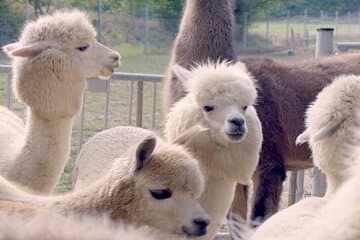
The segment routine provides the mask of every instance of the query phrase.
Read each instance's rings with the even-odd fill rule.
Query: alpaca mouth
[[[198,230],[194,231],[190,231],[186,226],[182,226],[182,232],[186,234],[188,238],[189,237],[197,237],[206,235],[207,231],[207,227],[200,227],[196,229]]]
[[[109,79],[114,72],[114,68],[108,67],[106,67],[102,69],[99,76],[100,79]]]
[[[243,138],[245,131],[241,130],[236,130],[238,131],[227,132],[226,135],[232,140],[239,140]]]

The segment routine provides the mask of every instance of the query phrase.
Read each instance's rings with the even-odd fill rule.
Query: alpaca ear
[[[3,51],[10,57],[25,57],[23,58],[33,57],[39,54],[48,49],[57,47],[57,43],[50,41],[41,41],[33,44],[29,44],[24,46],[22,45],[18,42],[13,43],[3,46]]]
[[[142,169],[148,164],[152,154],[155,148],[156,144],[156,138],[153,136],[148,136],[138,144],[136,151],[136,156],[135,154],[136,160],[136,169],[135,167],[136,172],[140,171]]]
[[[342,119],[337,118],[333,118],[335,119],[330,120],[327,124],[318,131],[316,133],[313,138],[313,141],[320,141],[324,139],[333,135],[340,127],[345,120],[346,119],[340,118]]]
[[[304,132],[299,135],[296,139],[296,145],[301,145],[309,141],[310,140],[310,136],[307,130],[304,131]]]
[[[176,64],[171,67],[171,71],[180,81],[185,88],[187,88],[187,84],[190,77],[191,79],[191,71],[190,71],[183,67],[177,64]]]

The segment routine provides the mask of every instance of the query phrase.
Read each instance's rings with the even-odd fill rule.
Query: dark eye
[[[245,112],[247,110],[248,106],[243,106],[242,108]]]
[[[162,200],[166,199],[171,198],[172,194],[171,190],[167,189],[160,189],[156,190],[150,190],[150,192],[153,198],[157,199],[158,200]]]
[[[214,107],[209,105],[205,105],[203,108],[204,111],[206,112],[210,112],[214,110]]]
[[[78,50],[82,52],[83,52],[87,49],[88,49],[89,46],[88,45],[84,45],[84,46],[77,47]]]

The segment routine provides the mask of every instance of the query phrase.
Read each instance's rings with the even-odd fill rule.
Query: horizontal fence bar
[[[133,81],[137,81],[156,82],[161,82],[164,76],[159,74],[144,74],[134,73],[118,72],[114,72],[114,73],[111,77],[112,80],[116,80]],[[11,70],[11,65],[0,65],[0,73],[9,73]]]

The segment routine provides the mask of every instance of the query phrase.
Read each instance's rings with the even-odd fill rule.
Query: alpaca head
[[[314,162],[314,164],[327,174],[333,174],[337,175],[345,166],[341,160],[346,151],[346,146],[352,140],[353,136],[352,131],[357,122],[355,115],[360,99],[359,95],[360,91],[360,77],[352,75],[347,76],[341,76],[337,78],[328,86],[323,89],[318,95],[315,101],[309,107],[306,112],[306,118],[305,122],[306,128],[304,132],[297,137],[296,142],[298,144],[308,142],[311,148]]]
[[[118,67],[119,63],[119,54],[104,46],[95,40],[95,31],[88,18],[84,13],[75,10],[71,11],[57,12],[51,15],[41,17],[36,20],[25,25],[18,41],[4,46],[3,49],[12,59],[14,84],[15,95],[37,113],[44,118],[58,117],[68,117],[74,115],[80,107],[82,94],[85,86],[85,79],[88,77],[109,77],[113,72],[114,68]]]
[[[130,150],[130,162],[119,159],[114,164],[112,170],[113,176],[128,176],[130,183],[133,187],[132,199],[134,206],[130,207],[134,210],[133,216],[138,224],[147,225],[164,231],[170,233],[191,236],[201,236],[206,234],[209,218],[197,200],[201,194],[204,188],[204,179],[197,161],[186,151],[181,147],[176,145],[164,143],[157,143],[158,139],[153,136],[149,136],[139,143],[134,149]]]
[[[210,130],[212,136],[220,143],[234,143],[241,142],[247,136],[247,123],[249,108],[253,108],[257,95],[254,79],[248,73],[244,64],[240,62],[233,64],[226,62],[209,63],[199,65],[190,71],[178,65],[174,65],[172,68],[173,73],[182,81],[188,93],[188,97],[191,97],[197,105],[197,109],[201,114],[202,124]]]

